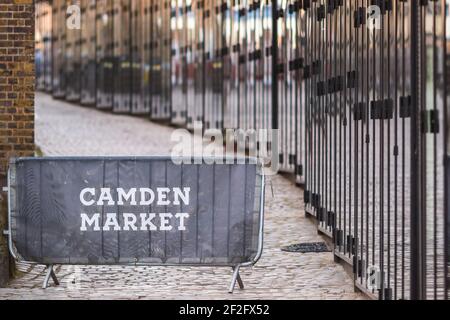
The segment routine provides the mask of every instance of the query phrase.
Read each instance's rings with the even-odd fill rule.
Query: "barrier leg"
[[[235,287],[236,281],[238,282],[240,289],[244,289],[244,285],[239,273],[240,267],[240,265],[235,266],[237,267],[233,267],[233,274],[230,287],[229,289],[229,293],[233,293]]]
[[[43,289],[45,289],[49,286],[48,285],[50,278],[50,276],[57,287],[59,284],[59,282],[54,271],[53,266],[54,265],[49,265],[48,267],[47,265],[47,270],[45,278],[44,277]]]

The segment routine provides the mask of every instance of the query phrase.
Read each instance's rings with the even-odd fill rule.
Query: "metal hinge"
[[[362,277],[364,276],[365,262],[364,260],[358,259],[355,255],[353,258],[353,272],[355,275],[356,273],[358,277]]]
[[[342,246],[343,244],[343,234],[344,236],[343,230],[337,229],[335,229],[335,231],[334,242],[336,246]]]
[[[9,192],[9,188],[7,187],[3,187],[2,190],[4,192]]]
[[[310,202],[310,192],[306,190],[304,190],[304,194],[303,195],[304,199],[304,203],[307,204],[311,203]]]
[[[10,234],[9,231],[10,230],[3,230],[3,235],[8,236]]]
[[[370,114],[372,120],[386,120],[393,119],[393,103],[392,99],[385,99],[383,100],[377,100],[371,101],[370,106],[371,107]]]
[[[334,228],[335,218],[335,213],[331,211],[328,211],[327,216],[326,223],[327,221],[327,226],[333,228]]]
[[[437,110],[425,110],[421,112],[422,129],[422,133],[427,133],[438,134],[439,132],[439,111]]]
[[[411,101],[412,103],[411,96],[403,96],[399,98],[400,109],[399,116],[401,118],[410,118],[411,116],[412,106]]]
[[[357,240],[356,238],[351,235],[347,235],[347,252],[348,252],[354,255],[356,250]]]
[[[359,102],[361,103],[356,103],[354,106],[354,121],[361,121],[365,119],[365,103],[363,102]]]

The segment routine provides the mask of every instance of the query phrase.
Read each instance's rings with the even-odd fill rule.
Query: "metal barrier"
[[[195,121],[201,121],[205,128],[280,129],[279,162],[283,171],[295,174],[297,183],[303,186],[307,212],[317,219],[320,231],[333,239],[336,260],[352,265],[356,286],[368,294],[383,299],[448,299],[449,240],[448,171],[448,116],[447,112],[448,80],[447,30],[448,2],[444,0],[351,0],[204,0],[160,1],[97,0],[97,25],[95,36],[97,46],[97,108],[110,107],[115,103],[115,110],[132,113],[148,112],[151,119],[163,120],[192,129]],[[53,96],[71,98],[75,90],[68,85],[68,76],[76,66],[66,52],[72,52],[70,35],[64,27],[65,0],[53,0],[52,56],[41,61],[53,60]],[[43,2],[39,4],[37,27],[48,34],[48,7]],[[43,88],[48,71],[39,64],[38,88]],[[48,43],[37,42],[38,54],[48,52]]]
[[[45,289],[50,276],[56,279],[52,266],[56,264],[85,264],[89,265],[110,264],[172,266],[228,266],[234,269],[230,292],[234,290],[236,280],[243,287],[239,274],[239,268],[254,265],[261,257],[263,245],[264,193],[264,175],[261,166],[253,159],[172,159],[163,157],[141,158],[96,158],[20,158],[11,161],[8,178],[9,204],[9,242],[11,254],[18,260],[49,265],[49,270],[44,282]]]

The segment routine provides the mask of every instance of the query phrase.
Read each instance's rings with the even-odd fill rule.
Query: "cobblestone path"
[[[241,270],[246,289],[242,291],[237,288],[233,295],[228,294],[227,290],[232,274],[231,269],[222,268],[89,266],[58,266],[56,270],[62,284],[58,287],[52,286],[45,290],[41,289],[45,266],[18,264],[22,275],[14,280],[8,288],[0,289],[0,299],[214,299],[364,299],[364,295],[354,292],[352,279],[341,266],[334,263],[332,253],[295,254],[282,252],[280,247],[294,243],[323,241],[312,221],[305,217],[301,190],[285,177],[279,175],[272,178],[274,197],[268,187],[266,198],[265,246],[262,258],[254,268]],[[173,128],[149,122],[147,119],[107,113],[86,107],[80,107],[52,99],[47,95],[36,93],[36,141],[44,154],[54,156],[71,155],[165,155],[170,151],[170,135]]]

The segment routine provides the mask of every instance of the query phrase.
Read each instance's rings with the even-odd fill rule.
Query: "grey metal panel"
[[[198,215],[199,223],[205,227],[199,229],[198,255],[203,262],[208,258],[212,257],[212,238],[213,216],[213,166],[204,166],[199,168],[199,189]]]
[[[166,254],[165,250],[166,248],[166,244],[165,233],[160,231],[156,231],[151,233],[151,257],[159,259],[158,261],[163,262],[165,261]],[[151,188],[153,189],[157,187],[162,185],[166,185],[167,169],[165,161],[154,161],[152,164],[152,169]],[[163,213],[166,209],[159,206],[152,205],[152,212],[157,213],[155,214]]]
[[[199,179],[198,180],[199,172],[199,166],[186,166],[183,170],[182,181],[187,185],[191,186],[191,193],[195,195],[190,200],[190,206],[183,206],[182,210],[185,211],[191,215],[197,217],[194,219],[189,219],[187,223],[186,230],[182,232],[181,249],[182,262],[187,263],[198,263],[199,259],[197,258],[198,236],[199,227],[198,226],[198,202]]]
[[[147,185],[149,180],[150,168],[147,162],[138,162],[130,160],[132,161],[119,161],[119,185],[125,189],[129,189],[139,185]],[[142,256],[149,256],[148,236],[147,232],[140,232],[136,233],[133,231],[120,231],[120,258],[127,260],[131,257],[135,257],[137,259]],[[124,213],[132,212],[143,213],[147,211],[141,206],[132,207],[131,205],[125,205],[120,209]]]
[[[213,173],[214,181],[213,186],[214,190],[213,207],[213,225],[212,254],[216,257],[226,257],[228,254],[227,246],[228,242],[229,216],[229,209],[230,201],[229,194],[231,186],[229,179],[229,177],[231,166],[215,165],[213,168]]]
[[[195,73],[194,77],[195,87],[195,109],[193,119],[195,121],[204,121],[205,101],[205,36],[205,32],[204,1],[196,0],[195,3],[196,34],[195,53]]]
[[[171,115],[172,106],[171,91],[171,35],[171,28],[170,19],[171,7],[169,1],[164,1],[161,5],[161,13],[162,17],[161,22],[162,30],[162,40],[161,53],[162,65],[161,63],[162,71],[162,113],[164,118],[169,119]]]
[[[65,4],[65,0],[54,0],[52,4],[52,33],[53,41],[52,52],[53,50],[52,59],[53,72],[52,83],[53,90],[52,93],[55,98],[62,98],[65,96],[66,84],[65,57],[66,28],[65,19],[65,12],[66,8]]]
[[[131,33],[131,0],[118,0],[114,2],[114,60],[115,64],[114,69],[114,88],[113,111],[117,113],[129,113],[131,110],[131,74],[131,46],[132,40],[130,35]]]
[[[181,262],[181,238],[182,232],[166,232],[165,236],[166,246],[166,257],[168,262],[177,263]],[[179,187],[184,185],[182,179],[182,166],[176,165],[171,162],[166,162],[166,184],[168,188]],[[164,212],[182,213],[181,208],[181,201],[179,206],[173,203],[174,199],[173,194],[170,194],[168,198],[170,200],[171,204],[165,207],[166,211]]]
[[[142,43],[143,46],[142,77],[143,104],[146,111],[149,115],[151,111],[151,102],[150,79],[151,57],[151,45],[153,40],[152,35],[152,25],[151,0],[144,0],[143,7],[143,12],[144,16],[143,19],[142,34],[143,38]]]
[[[229,241],[228,248],[230,256],[239,256],[245,254],[243,245],[238,241],[244,236],[245,230],[245,226],[242,222],[242,218],[245,214],[245,184],[237,184],[232,186],[234,191],[231,197],[230,212],[230,222]],[[235,166],[231,172],[231,181],[235,181],[235,179],[242,180],[245,175],[245,168]]]
[[[171,102],[171,39],[170,12],[171,9],[169,0],[162,2],[153,0],[151,5],[152,19],[152,33],[151,52],[150,79],[150,86],[152,94],[152,102],[151,119],[158,120],[170,120]]]
[[[66,93],[65,98],[69,101],[80,101],[81,85],[81,78],[80,80],[81,72],[81,28],[66,28],[65,35],[66,35],[65,42],[65,62],[66,84]],[[80,8],[81,0],[73,1],[66,0],[66,8],[72,5],[78,5]],[[66,10],[65,10],[60,13],[66,17]],[[62,22],[66,24],[65,18]]]
[[[81,104],[94,105],[96,101],[96,55],[95,57],[96,49],[96,0],[81,0],[81,8],[82,12],[81,21],[81,66],[80,70],[81,74],[81,95],[80,100]]]
[[[249,76],[247,72],[248,55],[249,51],[249,46],[247,42],[247,36],[248,20],[247,13],[248,9],[247,4],[248,0],[239,0],[240,7],[239,8],[240,12],[239,17],[239,45],[240,49],[239,54],[239,61],[238,76],[239,86],[238,93],[239,97],[238,110],[238,128],[244,129],[248,129],[247,124],[247,105],[248,94],[247,77]]]
[[[177,165],[167,158],[42,158],[38,159],[18,159],[13,163],[17,181],[13,186],[16,196],[13,206],[13,223],[16,227],[13,236],[13,241],[22,259],[39,263],[88,264],[145,263],[156,264],[213,264],[226,265],[249,262],[257,255],[258,243],[255,234],[260,226],[259,199],[254,195],[260,178],[255,164],[229,164],[199,165],[189,164]],[[174,204],[173,194],[169,198],[171,205],[159,206],[154,203],[149,207],[133,205],[128,201],[121,205],[101,205],[84,206],[80,200],[80,190],[87,188],[111,188],[112,198],[117,199],[116,187],[126,190],[132,188],[149,187],[154,190],[158,187],[191,187],[189,204]],[[141,229],[125,231],[123,213],[132,213],[139,217],[140,213],[167,213],[175,214],[185,212],[191,215],[186,221],[186,230],[179,230],[173,222],[171,231],[141,231]],[[90,226],[87,231],[81,231],[81,212],[90,216],[99,214],[100,231],[93,231]],[[121,231],[103,230],[107,213],[116,213],[121,227]],[[137,194],[136,198],[139,204],[141,195]]]
[[[144,46],[145,40],[144,42],[145,21],[145,5],[144,1],[132,1],[131,4],[132,11],[131,13],[132,17],[131,22],[131,36],[132,42],[131,47],[132,63],[131,68],[132,72],[131,85],[131,91],[132,95],[131,100],[131,112],[134,114],[149,114],[149,108],[145,107],[144,100]]]
[[[175,2],[172,2],[171,9],[171,60],[171,104],[172,110],[171,119],[171,123],[177,125],[182,125],[185,123],[186,119],[185,113],[187,105],[187,93],[186,88],[187,78],[185,73],[186,67],[186,49],[187,45],[186,40],[187,31],[186,16],[184,13],[185,8],[184,3],[186,1],[179,1]]]
[[[185,114],[186,126],[192,128],[193,120],[195,116],[196,100],[195,82],[196,62],[195,60],[196,56],[197,34],[197,29],[198,27],[196,19],[196,1],[190,0],[186,0],[186,8],[185,12],[186,16],[186,69],[185,73],[186,77],[185,81],[186,95],[186,107]]]
[[[97,108],[104,109],[111,109],[113,102],[113,93],[115,81],[115,75],[114,68],[116,65],[114,58],[114,35],[113,31],[114,23],[114,7],[113,0],[97,0],[96,5],[97,6],[96,21],[96,103]]]
[[[107,261],[115,262],[119,262],[120,254],[119,249],[120,251],[120,237],[118,232],[109,232],[103,234],[102,239],[102,257]],[[104,168],[102,186],[113,189],[119,185],[118,176],[117,172],[119,167],[119,162],[114,160],[104,160]],[[107,215],[110,212],[108,211],[120,213],[120,207],[116,205],[102,210],[101,211],[103,221],[105,220]]]

